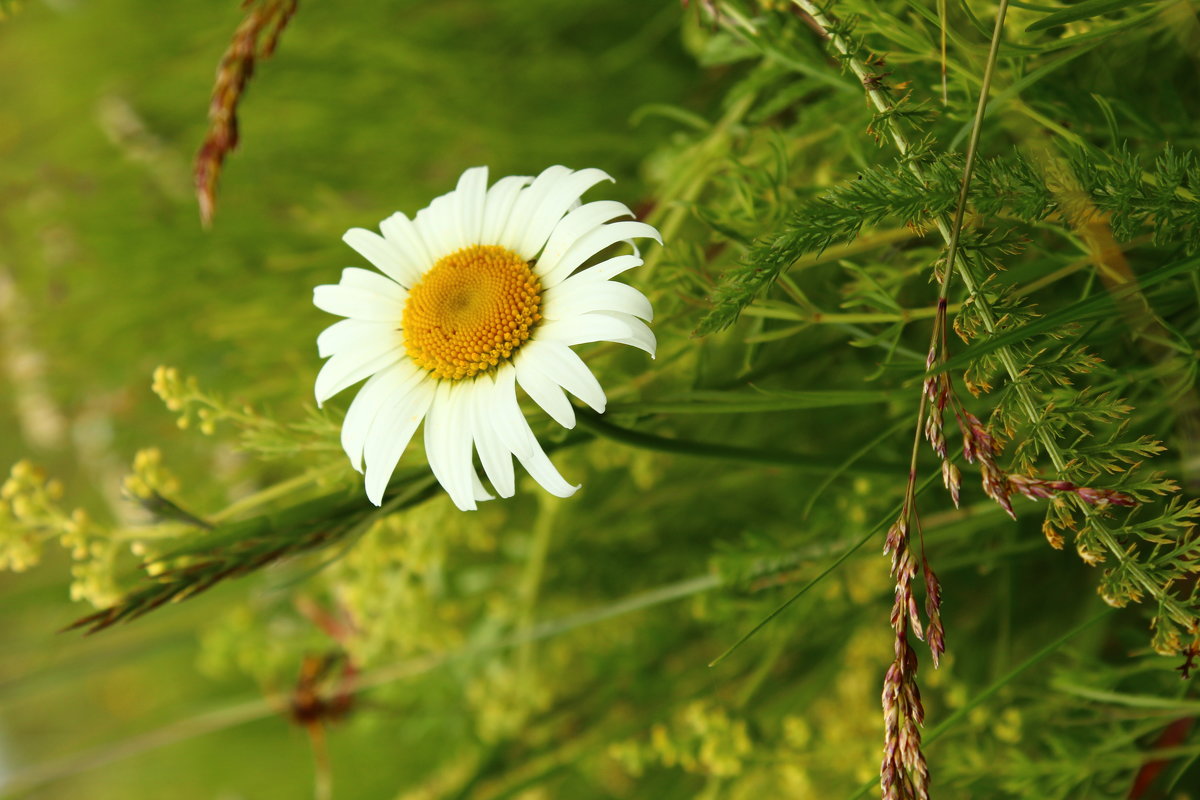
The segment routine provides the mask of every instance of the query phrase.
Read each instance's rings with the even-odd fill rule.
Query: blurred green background
[[[182,4],[131,0],[26,0],[0,26],[0,466],[28,458],[64,486],[59,509],[85,508],[117,550],[73,561],[50,534],[37,568],[0,574],[0,796],[102,800],[311,798],[321,752],[288,713],[302,670],[334,651],[359,672],[355,684],[336,665],[314,689],[326,700],[357,686],[353,710],[325,727],[335,797],[344,800],[852,797],[874,794],[883,735],[879,686],[893,653],[891,576],[878,548],[902,495],[936,291],[928,278],[943,249],[920,197],[874,216],[856,241],[799,256],[725,333],[693,336],[725,274],[754,266],[762,246],[833,186],[854,189],[875,169],[903,169],[860,85],[824,48],[812,22],[783,0],[584,0],[302,1],[273,58],[259,62],[240,109],[241,144],[222,170],[214,228],[200,228],[190,163],[203,138],[215,69],[243,15],[236,2]],[[333,319],[311,306],[312,288],[361,260],[340,241],[343,231],[423,207],[471,165],[488,164],[492,176],[534,173],[553,164],[602,167],[618,180],[587,195],[624,201],[667,236],[627,278],[655,301],[658,358],[611,346],[579,348],[609,394],[609,420],[638,432],[559,450],[554,462],[583,491],[560,503],[524,480],[515,498],[462,515],[442,496],[380,521],[351,542],[291,559],[92,637],[54,632],[92,608],[68,596],[101,572],[130,586],[155,519],[122,496],[122,479],[140,448],[159,447],[171,499],[203,517],[278,488],[279,507],[325,492],[367,501],[335,438],[350,391],[315,413],[316,335]],[[1196,795],[1196,731],[1163,745],[1164,729],[1197,713],[1192,685],[1150,647],[1149,604],[1113,612],[1096,595],[1103,571],[1045,543],[1042,505],[1017,498],[1015,523],[981,493],[977,471],[965,467],[961,510],[935,485],[918,499],[929,558],[942,581],[949,649],[937,672],[920,653],[935,798],[1125,798],[1152,749],[1165,747],[1171,800]],[[1139,435],[1166,443],[1152,464],[1196,492],[1195,382],[1200,369],[1200,272],[1182,269],[1200,229],[1195,176],[1182,169],[1173,191],[1146,189],[1166,144],[1194,152],[1199,105],[1195,3],[1111,4],[1029,31],[1059,6],[1013,6],[980,150],[1000,179],[1016,154],[1079,152],[1136,186],[1129,226],[1113,245],[1132,277],[1175,270],[1142,298],[1154,328],[1134,324],[1118,309],[1029,338],[1037,408],[1077,414],[1089,436],[1055,430],[1065,453],[1102,459],[1110,449],[1140,460]],[[949,2],[944,21],[932,2],[840,0],[893,98],[908,98],[896,118],[933,143],[926,157],[951,173],[974,111],[995,4]],[[1064,218],[999,199],[1000,209],[973,215],[966,245],[999,304],[1015,298],[1048,315],[1105,296],[1091,241]],[[203,436],[150,391],[159,364],[175,366],[227,409],[253,408]],[[814,588],[718,666],[707,664],[811,580]],[[1193,555],[1158,564],[1181,598],[1195,587]],[[963,399],[984,420],[1012,397],[1002,379],[994,393]],[[1196,548],[1183,522],[1144,528],[1173,546]],[[1056,356],[1082,341],[1098,359],[1084,375]],[[528,416],[543,441],[563,445],[563,433],[532,409]],[[919,470],[936,481],[937,463],[922,445]],[[1029,422],[1018,420],[1007,457],[1020,450]],[[1100,485],[1127,486],[1121,459]],[[22,543],[0,516],[1,546]],[[1138,541],[1132,526],[1112,522],[1123,543]],[[1133,406],[1108,415],[1097,395]],[[419,448],[401,464],[424,474]],[[948,31],[944,98],[940,33]],[[670,453],[655,436],[691,443]],[[955,281],[951,308],[967,298]]]
[[[488,164],[494,176],[535,173],[550,164],[601,167],[617,178],[620,198],[633,205],[645,196],[637,166],[667,128],[660,121],[631,122],[636,111],[651,101],[704,107],[704,83],[679,44],[679,7],[673,0],[563,3],[553,0],[303,3],[274,58],[259,64],[241,109],[241,143],[221,177],[216,225],[202,232],[191,187],[191,161],[203,137],[214,70],[241,16],[236,3],[165,4],[146,0],[29,2],[0,27],[0,290],[3,295],[0,463],[30,457],[66,482],[69,501],[121,520],[139,516],[119,495],[119,482],[137,448],[157,441],[202,502],[215,490],[198,479],[235,457],[180,430],[149,388],[152,368],[166,362],[200,378],[205,387],[293,415],[311,401],[311,381],[319,366],[313,338],[331,320],[311,305],[311,290],[359,259],[339,241],[345,228],[373,225],[396,209],[411,213],[452,186],[463,168]],[[0,578],[0,784],[35,765],[49,765],[48,778],[71,772],[54,760],[92,747],[118,754],[147,731],[178,725],[209,709],[263,696],[249,678],[210,679],[197,674],[197,625],[249,587],[237,585],[140,625],[91,640],[54,632],[81,612],[65,596],[66,559],[52,552],[39,570]],[[47,798],[298,798],[312,792],[311,757],[306,736],[268,706],[260,720],[53,781],[30,795]],[[437,741],[430,731],[457,730],[464,722],[417,706],[363,712],[366,723],[340,728],[332,743],[339,797],[390,797],[421,774]]]

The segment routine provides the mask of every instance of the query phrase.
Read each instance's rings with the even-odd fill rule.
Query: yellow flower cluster
[[[183,376],[177,368],[160,365],[154,370],[151,388],[162,400],[168,409],[179,414],[176,421],[179,429],[188,429],[194,425],[205,435],[214,435],[217,422],[233,421],[246,431],[261,426],[267,422],[247,406],[236,406],[215,395],[202,391],[195,376]]]
[[[668,724],[658,723],[651,728],[649,742],[630,740],[613,744],[608,753],[634,775],[640,775],[648,765],[677,766],[688,772],[719,777],[732,777],[740,774],[753,747],[745,721],[732,718],[725,709],[708,701],[695,701],[687,706]]]
[[[212,435],[215,430],[215,424],[221,415],[218,410],[211,407],[211,399],[201,393],[195,376],[183,377],[177,368],[159,365],[153,373],[152,390],[162,399],[168,410],[179,413],[177,424],[180,429],[187,429],[195,422],[203,434]]]
[[[80,548],[86,550],[84,533],[86,517],[82,511],[75,512],[83,516],[78,524],[71,515],[64,514],[57,504],[63,494],[62,482],[48,477],[43,469],[23,460],[13,466],[9,477],[0,488],[0,522],[3,526],[3,543],[0,547],[0,565],[15,571],[21,571],[36,564],[40,560],[41,546],[45,540],[57,536],[61,537],[63,546],[79,557]]]
[[[179,488],[179,480],[162,465],[162,452],[157,448],[147,448],[138,451],[133,462],[133,471],[124,478],[122,486],[126,493],[136,500],[143,501],[151,500],[158,496],[164,496],[176,493]]]
[[[56,501],[62,497],[62,483],[47,478],[45,471],[24,460],[12,466],[9,478],[0,487],[0,567],[20,573],[39,562],[44,540],[65,529],[69,521],[56,512]]]
[[[98,606],[111,602],[117,595],[113,578],[113,566],[116,550],[106,527],[99,525],[82,509],[66,510],[61,504],[64,492],[61,482],[48,476],[43,468],[23,460],[13,466],[8,477],[0,488],[0,568],[18,572],[38,564],[46,541],[56,540],[73,558],[71,592],[72,599],[89,601]]]
[[[482,671],[467,685],[466,698],[473,712],[474,722],[479,735],[484,742],[500,742],[518,735],[528,723],[530,718],[549,709],[555,697],[553,683],[540,669],[543,665],[521,664],[501,659],[488,661]]]

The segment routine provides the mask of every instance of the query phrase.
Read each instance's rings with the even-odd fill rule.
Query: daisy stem
[[[576,415],[580,425],[598,436],[637,448],[661,452],[794,468],[807,473],[823,476],[843,465],[840,461],[797,452],[767,448],[752,448],[663,437],[618,426],[605,420],[590,410],[576,408]],[[856,474],[882,476],[894,475],[898,465],[873,462],[858,462],[851,468]]]

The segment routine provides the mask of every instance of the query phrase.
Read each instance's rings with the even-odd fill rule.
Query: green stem
[[[806,313],[789,306],[764,305],[746,307],[742,313],[747,316],[751,316],[816,324],[851,324],[908,322],[937,316],[937,306],[923,308],[905,309],[899,312],[876,312],[848,313],[815,311]],[[946,310],[957,311],[962,304],[953,304]]]
[[[709,663],[708,667],[715,667],[761,630],[775,618],[822,581],[852,555],[860,549],[886,527],[891,517],[869,530],[865,535],[844,551],[821,572],[792,595],[783,603],[777,607],[723,652]]]
[[[533,528],[533,537],[519,591],[520,613],[517,630],[526,635],[533,629],[535,610],[554,527],[557,505],[546,500],[543,494]],[[517,667],[519,676],[530,676],[532,680],[538,680],[532,671],[534,639],[528,638],[519,645],[517,652]]]
[[[768,448],[742,447],[663,437],[617,426],[589,410],[576,407],[576,415],[580,425],[596,435],[631,446],[654,451],[793,468],[810,474],[823,475],[841,466],[841,461],[788,451]],[[896,465],[873,462],[859,462],[852,467],[856,473],[866,475],[891,476],[903,468]]]
[[[717,665],[757,633],[775,618],[822,581],[852,555],[889,526],[909,501],[907,497],[903,504],[884,517],[861,538],[845,550],[819,574],[801,588],[775,609],[708,665],[710,667]],[[914,496],[926,490],[939,475],[935,474],[928,477],[919,488],[914,490]]]

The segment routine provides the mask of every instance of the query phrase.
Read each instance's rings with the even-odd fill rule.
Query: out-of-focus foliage
[[[877,554],[903,497],[945,246],[940,226],[953,212],[996,8],[989,4],[847,0],[824,8],[825,23],[786,0],[598,2],[301,3],[270,61],[260,61],[239,102],[240,144],[224,163],[212,231],[199,228],[189,163],[204,136],[213,72],[241,17],[235,6],[52,2],[23,4],[0,25],[0,331],[0,455],[16,464],[0,504],[0,561],[23,574],[2,576],[0,611],[10,645],[0,657],[0,792],[95,798],[306,797],[327,742],[335,798],[852,797],[874,792],[883,737],[879,687],[893,654],[889,562]],[[1196,269],[1199,27],[1189,2],[1022,5],[1009,9],[949,303],[953,327],[942,364],[967,412],[1003,447],[994,467],[1015,481],[984,490],[964,462],[961,509],[940,488],[939,463],[921,443],[917,499],[925,554],[939,575],[947,648],[939,669],[921,666],[934,797],[1152,798],[1148,784],[1183,797],[1197,781],[1193,694],[1178,671],[1195,639],[1195,516],[1200,280]],[[549,163],[601,166],[666,241],[631,278],[655,300],[658,360],[597,346],[584,354],[609,388],[610,414],[546,438],[580,494],[561,502],[529,486],[470,515],[456,511],[410,452],[381,512],[368,505],[336,442],[340,411],[312,409],[316,333],[329,321],[310,305],[310,290],[356,259],[338,240],[345,229],[423,206],[467,166],[483,162],[497,175],[535,172]],[[95,607],[144,618],[83,640],[51,633]],[[714,667],[707,664],[791,597],[796,601]],[[1132,512],[1095,498],[1136,497]],[[951,420],[948,464],[962,445]]]

